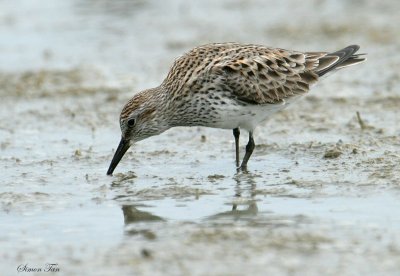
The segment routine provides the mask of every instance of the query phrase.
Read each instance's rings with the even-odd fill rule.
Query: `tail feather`
[[[348,59],[342,63],[338,66],[337,65],[336,69],[342,69],[342,68],[350,66],[355,65],[364,61],[368,58],[365,57],[365,54],[355,54],[357,55],[353,55]]]
[[[359,45],[350,45],[350,46],[335,52],[327,54],[319,59],[319,64],[315,71],[320,77],[333,70],[339,69],[359,63],[364,61],[367,59],[361,54],[355,54],[359,49]]]

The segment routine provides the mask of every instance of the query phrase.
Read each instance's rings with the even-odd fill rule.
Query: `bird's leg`
[[[249,133],[249,140],[247,145],[246,146],[246,152],[241,165],[240,168],[242,171],[246,171],[247,169],[247,163],[249,159],[252,154],[255,147],[255,145],[253,137],[253,133],[251,130]]]
[[[240,130],[239,128],[235,128],[234,130],[233,128],[233,133],[235,140],[235,144],[236,160],[236,167],[239,167],[240,162],[239,157],[239,142]]]

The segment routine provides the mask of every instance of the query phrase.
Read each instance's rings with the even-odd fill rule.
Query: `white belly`
[[[253,131],[257,125],[266,120],[270,118],[271,115],[287,107],[292,103],[300,98],[300,96],[290,98],[290,100],[277,104],[251,105],[242,106],[232,105],[224,105],[216,110],[219,114],[219,119],[215,122],[208,126],[211,127],[227,129],[233,129],[239,127],[248,131]]]

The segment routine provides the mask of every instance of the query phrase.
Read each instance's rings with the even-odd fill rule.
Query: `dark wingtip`
[[[318,76],[322,76],[334,69],[340,67],[340,65],[354,57],[355,58],[354,54],[360,49],[359,45],[353,44],[355,45],[350,45],[338,51],[331,53],[330,53],[325,56],[334,56],[339,58],[336,62],[327,67],[322,70],[317,72]]]
[[[350,45],[343,49],[344,50],[348,48],[352,49],[354,54],[356,52],[360,49],[360,46],[356,44],[352,45]]]

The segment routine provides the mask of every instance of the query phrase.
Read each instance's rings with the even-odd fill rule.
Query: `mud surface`
[[[53,275],[395,275],[400,271],[400,130],[399,126],[400,110],[400,42],[398,34],[400,18],[398,1],[303,1],[300,6],[297,1],[165,1],[41,1],[0,1],[0,4],[0,223],[0,275],[16,275],[18,265],[43,269],[46,263],[56,263],[59,271]],[[305,98],[259,127],[255,132],[256,150],[249,164],[249,174],[237,174],[234,165],[234,141],[231,131],[202,128],[176,128],[139,143],[127,153],[111,178],[105,175],[120,136],[118,117],[121,108],[127,99],[142,89],[157,85],[165,76],[175,57],[197,45],[217,41],[250,42],[301,50],[336,50],[349,44],[360,44],[362,52],[368,53],[368,62],[330,76],[313,89]],[[242,151],[247,142],[243,134]]]

